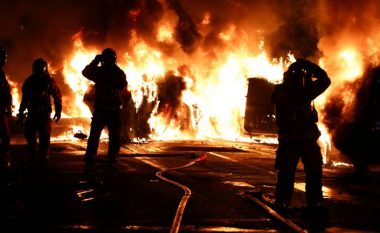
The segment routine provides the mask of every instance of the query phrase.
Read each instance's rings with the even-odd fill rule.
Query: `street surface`
[[[87,140],[53,141],[51,147],[51,151],[47,167],[26,164],[27,154],[26,144],[21,135],[15,135],[12,140],[11,153],[14,160],[13,168],[9,171],[2,172],[0,190],[0,232],[178,232],[380,232],[380,184],[380,172],[376,166],[371,167],[371,173],[360,177],[353,176],[353,167],[324,167],[324,194],[329,212],[322,216],[307,212],[304,206],[304,177],[301,162],[297,173],[297,177],[293,208],[290,213],[280,213],[272,209],[270,203],[273,197],[276,174],[273,168],[276,146],[257,143],[194,141],[173,141],[124,144],[116,167],[109,167],[106,162],[107,142],[102,142],[99,148],[99,156],[95,168],[91,170],[85,169],[83,158]]]

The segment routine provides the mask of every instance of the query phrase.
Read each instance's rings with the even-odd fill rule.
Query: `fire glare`
[[[154,22],[156,35],[149,41],[135,29],[130,29],[125,45],[121,50],[118,44],[118,64],[126,73],[136,112],[147,102],[154,105],[148,121],[151,132],[150,138],[157,140],[218,140],[253,141],[243,129],[246,98],[248,83],[246,78],[255,77],[267,78],[272,83],[281,83],[283,73],[294,58],[291,50],[288,57],[272,59],[268,53],[264,39],[260,39],[268,29],[264,26],[253,33],[256,37],[252,38],[252,29],[246,26],[234,24],[233,20],[219,21],[227,24],[217,30],[210,43],[214,43],[207,52],[198,48],[196,39],[186,44],[182,37],[178,38],[178,31],[183,32],[190,38],[197,38],[198,34],[211,35],[215,26],[220,26],[211,9],[203,12],[196,26],[198,31],[194,32],[192,22],[178,1],[158,1],[157,3],[167,2],[159,21]],[[324,115],[323,111],[328,98],[338,92],[343,96],[342,101],[348,104],[352,99],[353,90],[342,90],[342,84],[354,81],[362,76],[365,68],[369,64],[378,65],[378,48],[376,42],[379,37],[377,22],[370,17],[374,14],[372,0],[367,4],[352,3],[354,7],[342,5],[344,13],[336,12],[336,5],[327,1],[320,1],[317,8],[311,8],[316,12],[322,12],[314,20],[320,36],[315,44],[317,49],[321,52],[319,61],[313,60],[323,67],[332,79],[332,86],[314,102],[320,114],[320,121],[323,122]],[[64,93],[64,118],[91,118],[91,111],[82,99],[91,83],[82,76],[81,71],[104,47],[114,47],[105,43],[97,46],[85,44],[80,31],[73,36],[73,43],[71,51],[66,51],[63,67],[56,68],[61,71],[65,82],[70,89],[71,93]],[[159,85],[169,74],[173,77],[181,77],[185,85],[179,96],[180,103],[174,115],[166,104],[159,109],[158,95]],[[325,155],[330,147],[330,132],[321,122],[319,126],[323,134],[320,140]],[[145,11],[137,8],[129,11],[129,19],[134,24]],[[19,105],[20,83],[11,83],[15,106]],[[268,25],[276,21],[267,17],[270,13],[264,13]],[[240,6],[239,1],[226,1],[236,7]],[[361,27],[361,20],[368,23],[368,27]],[[265,142],[274,143],[277,141],[272,138]],[[292,17],[280,21],[292,22]],[[184,131],[184,121],[189,124]],[[306,20],[298,23],[306,23],[310,21]],[[281,38],[272,38],[280,41]]]
[[[291,58],[284,60],[271,60],[262,48],[259,54],[255,55],[250,54],[241,46],[225,53],[223,59],[208,62],[201,66],[185,66],[179,61],[174,58],[164,57],[161,52],[151,47],[143,41],[136,40],[132,53],[133,57],[129,52],[118,51],[118,65],[125,71],[136,109],[139,108],[144,97],[152,102],[157,100],[157,83],[165,76],[166,72],[171,71],[176,75],[183,77],[186,87],[181,96],[181,101],[190,109],[190,130],[185,131],[181,129],[182,121],[180,116],[171,119],[165,112],[158,113],[153,111],[148,122],[152,131],[151,138],[155,140],[185,140],[216,139],[244,141],[250,140],[243,129],[248,77],[264,77],[273,82],[281,82],[283,72]],[[96,54],[100,53],[102,48],[90,49],[86,48],[81,41],[80,34],[73,36],[73,51],[64,64],[63,74],[66,82],[74,94],[74,98],[71,102],[70,111],[66,113],[68,117],[79,117],[90,118],[92,114],[83,101],[83,97],[90,83],[80,74],[84,67],[93,59]],[[171,33],[166,27],[158,31],[158,38],[170,38]],[[233,36],[233,30],[229,30],[224,36],[229,37]],[[205,63],[201,61],[193,61],[192,63]],[[263,47],[263,42],[257,46]],[[177,110],[179,116],[182,110]]]
[[[165,75],[169,71],[184,78],[186,87],[181,96],[181,101],[189,107],[191,127],[187,130],[182,129],[181,109],[177,110],[177,118],[162,112],[158,113],[156,108],[152,113],[148,122],[152,132],[150,138],[154,140],[228,140],[249,142],[258,139],[246,134],[243,128],[247,89],[247,77],[263,77],[274,83],[282,82],[282,76],[288,65],[296,59],[290,54],[286,59],[270,59],[264,48],[264,40],[257,45],[259,53],[255,54],[249,53],[244,45],[240,43],[223,52],[218,59],[211,61],[202,54],[194,54],[191,62],[182,55],[183,60],[172,57],[164,57],[160,51],[151,47],[136,36],[132,51],[118,51],[118,64],[125,71],[135,107],[137,112],[145,98],[151,103],[157,100],[157,84]],[[69,117],[76,117],[91,118],[91,113],[87,105],[82,100],[90,82],[80,75],[82,70],[103,48],[86,48],[81,39],[81,34],[77,33],[73,38],[73,49],[64,64],[63,72],[66,82],[74,94],[70,110],[65,114]],[[333,74],[336,80],[342,82],[355,80],[362,75],[364,66],[358,51],[353,48],[346,48],[336,55],[340,62],[339,67],[335,67]],[[319,143],[326,163],[328,154],[331,149],[331,136],[321,119],[318,125],[322,133]],[[171,40],[173,33],[168,25],[163,25],[158,31],[157,40]],[[315,100],[315,105],[324,118],[322,110],[328,95],[326,93]],[[227,41],[235,35],[232,28],[219,36]],[[260,141],[271,144],[278,142],[273,138],[261,138]],[[323,57],[318,63],[325,68],[326,61]],[[147,139],[136,138],[132,140],[138,143]],[[332,86],[327,93],[331,93],[336,86]],[[204,59],[210,62],[205,63]]]

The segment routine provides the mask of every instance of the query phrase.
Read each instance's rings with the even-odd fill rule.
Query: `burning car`
[[[248,89],[247,94],[245,115],[244,128],[249,134],[260,133],[264,132],[267,133],[273,133],[277,130],[274,116],[274,106],[270,99],[274,87],[275,86],[266,79],[254,77],[248,79]]]
[[[335,96],[326,107],[326,124],[330,129],[332,133],[332,139],[335,146],[347,157],[353,162],[357,173],[367,172],[369,164],[380,163],[380,75],[380,67],[369,67],[362,77],[362,78],[353,83],[349,83],[346,88],[351,88],[357,90],[354,94],[355,98],[351,101],[349,106],[343,106],[339,100],[339,96]],[[347,115],[350,117],[343,117]]]

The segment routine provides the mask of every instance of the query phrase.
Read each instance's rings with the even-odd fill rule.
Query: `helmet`
[[[309,81],[311,81],[311,77],[304,64],[301,62],[296,61],[289,66],[287,71],[285,72],[284,73],[284,83],[286,83],[292,86],[297,88],[299,87],[303,87],[309,84]]]
[[[48,72],[48,65],[45,59],[41,58],[37,58],[39,59],[35,59],[32,65],[32,67],[33,73],[38,74],[43,74]]]
[[[7,52],[5,48],[1,47],[0,48],[0,65],[2,66],[6,63],[7,59]]]
[[[102,52],[102,58],[104,63],[107,64],[115,64],[116,62],[117,56],[115,50],[111,48],[105,48]]]

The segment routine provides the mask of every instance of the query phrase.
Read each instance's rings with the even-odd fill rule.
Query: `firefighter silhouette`
[[[10,167],[10,161],[9,150],[11,134],[9,124],[9,117],[11,116],[12,98],[10,87],[5,74],[2,67],[6,64],[7,60],[7,54],[6,50],[2,47],[0,47],[0,168],[6,167]]]
[[[275,105],[278,140],[279,142],[276,154],[275,167],[278,171],[275,195],[276,203],[279,207],[288,208],[290,204],[294,188],[296,168],[300,157],[303,164],[306,177],[306,203],[309,208],[318,207],[324,208],[323,204],[322,187],[322,168],[323,162],[321,152],[317,140],[321,134],[317,126],[318,118],[318,113],[314,107],[313,100],[327,89],[331,82],[326,72],[317,65],[307,60],[297,58],[296,62],[292,63],[284,74],[283,79],[283,83],[275,85],[271,98],[272,101]]]
[[[56,122],[60,121],[62,108],[62,97],[60,89],[55,81],[49,73],[47,61],[42,58],[37,58],[32,65],[32,73],[24,82],[22,88],[22,98],[19,109],[18,118],[19,123],[25,119],[25,110],[27,110],[27,115],[25,120],[24,131],[25,137],[27,141],[30,155],[29,161],[33,163],[38,154],[41,164],[46,164],[50,146],[51,124],[51,111],[52,113],[51,97],[53,97],[55,114],[53,118]],[[39,139],[37,144],[37,133]]]
[[[110,165],[116,164],[116,158],[119,153],[120,147],[121,121],[121,109],[122,103],[121,99],[126,98],[130,98],[130,94],[127,89],[126,73],[117,66],[117,56],[115,50],[111,48],[105,48],[101,54],[96,55],[92,62],[84,68],[82,72],[83,76],[95,83],[95,93],[92,116],[91,128],[85,155],[84,160],[87,166],[93,166],[96,157],[101,133],[104,128],[107,127],[109,135],[109,141],[107,158]]]

